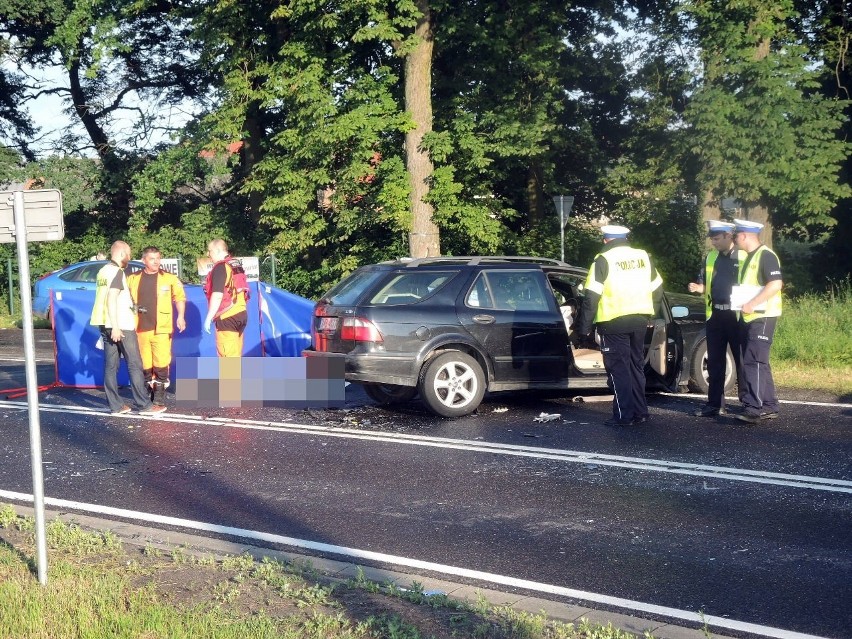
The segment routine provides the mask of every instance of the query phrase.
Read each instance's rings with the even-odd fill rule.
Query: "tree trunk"
[[[248,105],[245,122],[243,127],[244,133],[242,152],[242,172],[244,181],[249,179],[255,167],[263,157],[261,142],[263,138],[263,127],[261,123],[260,103],[256,101]],[[249,194],[248,211],[252,223],[255,228],[260,220],[260,207],[264,200],[264,193],[255,190]]]
[[[763,204],[755,204],[744,208],[746,215],[746,219],[765,224],[759,236],[762,243],[769,248],[773,248],[773,236],[774,230],[770,218],[769,210],[767,206]]]
[[[103,163],[107,164],[114,154],[112,147],[105,132],[98,122],[95,114],[85,95],[80,78],[81,69],[79,61],[74,60],[68,68],[69,86],[71,96],[75,111],[78,116],[95,148],[96,152]]]
[[[531,230],[539,228],[543,221],[544,217],[544,194],[542,186],[541,168],[539,163],[535,162],[528,167],[527,182],[528,219]]]
[[[721,220],[721,208],[719,200],[715,198],[711,189],[708,189],[704,195],[704,200],[702,204],[702,217],[703,221],[716,220]]]
[[[117,231],[125,229],[132,213],[131,198],[131,189],[123,162],[116,152],[105,131],[98,121],[98,115],[94,110],[82,86],[81,77],[82,70],[79,61],[74,59],[68,67],[69,86],[73,106],[95,149],[101,162],[101,168],[104,179],[101,186],[109,201],[109,205],[104,211],[99,213],[99,220],[105,228]]]
[[[722,216],[720,201],[714,197],[712,189],[706,189],[704,196],[704,200],[702,204],[702,219],[705,223],[711,220],[720,220]],[[705,253],[712,249],[712,245],[708,237],[705,237]],[[706,225],[704,229],[706,231]]]
[[[433,34],[429,0],[417,0],[417,7],[423,13],[415,28],[416,46],[405,58],[405,108],[412,116],[416,128],[406,133],[405,146],[406,163],[411,187],[412,228],[409,237],[410,256],[417,258],[440,255],[440,240],[439,231],[432,218],[434,209],[424,199],[429,193],[429,181],[433,172],[433,166],[428,153],[421,146],[424,135],[432,130],[431,73],[433,45]]]

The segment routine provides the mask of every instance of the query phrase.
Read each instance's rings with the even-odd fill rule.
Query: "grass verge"
[[[783,388],[823,391],[835,396],[844,402],[852,402],[852,366],[832,368],[802,365],[788,361],[775,361],[773,358],[772,365],[773,378],[776,385]]]
[[[852,398],[852,292],[852,280],[848,279],[832,286],[822,294],[806,294],[792,300],[785,300],[784,311],[778,325],[772,349],[773,375],[778,386],[816,390],[825,390],[847,400]]]
[[[56,519],[48,524],[49,570],[47,586],[40,586],[33,575],[33,519],[18,517],[11,505],[2,505],[0,514],[0,639],[107,638],[175,639],[203,637],[214,639],[412,639],[464,637],[492,639],[634,639],[634,635],[612,627],[583,622],[577,625],[555,622],[544,616],[491,605],[482,598],[472,603],[428,593],[418,585],[406,590],[366,580],[361,574],[344,583],[315,572],[310,566],[242,556],[217,558],[196,554],[185,548],[125,547],[112,533],[86,532]]]
[[[23,321],[22,316],[19,312],[13,315],[5,314],[0,314],[0,329],[11,329],[15,328],[20,329],[23,327]],[[51,324],[49,320],[33,316],[33,320],[34,328],[39,329],[51,329]]]

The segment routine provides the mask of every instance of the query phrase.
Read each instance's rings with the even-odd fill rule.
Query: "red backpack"
[[[245,301],[248,302],[250,298],[250,289],[248,283],[247,276],[240,260],[235,258],[232,258],[226,261],[231,268],[232,272],[231,288],[233,289],[232,298],[238,293],[242,293],[245,297]]]
[[[217,265],[225,263],[231,268],[231,274],[230,283],[226,285],[221,304],[215,315],[216,319],[223,313],[232,307],[237,294],[243,293],[246,304],[250,298],[250,291],[246,274],[244,269],[240,260],[229,256],[224,259],[215,263],[208,274],[205,281],[204,290],[206,296],[209,301],[212,296],[212,277],[213,271]]]

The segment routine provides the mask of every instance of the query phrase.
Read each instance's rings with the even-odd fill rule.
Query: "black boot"
[[[165,406],[165,384],[161,382],[154,382],[153,397],[153,404],[160,406]]]

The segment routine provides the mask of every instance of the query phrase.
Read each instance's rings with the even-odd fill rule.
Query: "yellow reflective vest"
[[[108,312],[108,294],[111,285],[117,274],[121,272],[125,285],[119,293],[117,302],[118,328],[122,330],[135,330],[136,324],[136,316],[132,298],[129,291],[123,269],[113,262],[109,262],[100,269],[96,278],[96,294],[92,312],[90,318],[90,325],[101,326],[112,328]]]
[[[767,251],[774,255],[777,260],[777,254],[763,244],[751,254],[750,259],[740,262],[739,271],[739,282],[741,285],[756,286],[764,286],[758,281],[760,263],[763,252]],[[763,317],[777,317],[782,315],[782,298],[781,291],[779,291],[766,301],[766,310],[748,314],[740,312],[741,319],[747,323]]]
[[[712,305],[712,282],[715,263],[719,255],[719,251],[714,249],[708,253],[706,258],[705,271],[705,291],[706,313],[706,319],[710,319],[713,310]],[[739,271],[742,267],[746,256],[746,251],[735,249]]]
[[[173,274],[161,269],[157,275],[157,283],[156,287],[157,293],[156,309],[157,311],[156,326],[154,330],[155,334],[172,334],[174,329],[173,310],[173,302],[185,302],[186,298],[183,286],[179,278]],[[138,293],[143,271],[138,271],[128,276],[127,281],[134,301],[139,304]]]
[[[595,258],[602,257],[607,261],[608,273],[605,283],[598,282],[594,276],[594,264],[590,270],[586,281],[585,288],[596,293],[600,296],[594,323],[604,322],[626,315],[654,315],[653,292],[662,285],[662,279],[659,274],[653,275],[650,259],[646,251],[626,246],[618,246],[599,253]]]

